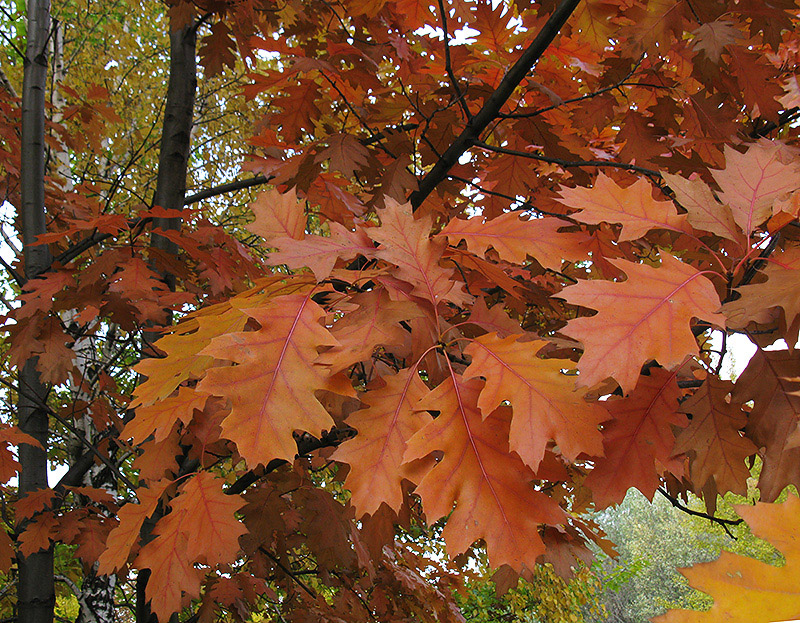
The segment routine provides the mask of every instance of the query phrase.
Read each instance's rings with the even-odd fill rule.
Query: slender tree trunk
[[[170,31],[170,67],[169,82],[160,149],[157,183],[152,205],[172,210],[182,210],[185,198],[188,163],[193,122],[193,113],[197,81],[196,72],[196,26],[192,24],[181,29]],[[154,218],[153,227],[165,230],[180,230],[182,218]],[[175,255],[178,249],[175,243],[155,233],[152,238],[152,246]],[[168,284],[174,289],[174,275],[165,275]]]
[[[45,144],[44,140],[48,37],[50,28],[50,0],[28,0],[27,10],[28,22],[22,98],[21,211],[20,217],[23,236],[25,277],[30,280],[40,274],[49,264],[49,253],[46,245],[36,245],[36,237],[46,231],[44,205]],[[18,555],[19,580],[18,585],[18,623],[52,623],[55,600],[53,568],[53,547],[26,557]],[[19,393],[17,406],[20,428],[37,439],[46,449],[48,434],[48,414],[44,407],[48,392],[36,368],[37,358],[30,358],[18,373]],[[47,457],[45,449],[38,449],[24,444],[19,447],[19,493],[23,494],[47,487]]]
[[[96,561],[87,571],[81,583],[78,596],[79,608],[75,623],[114,623],[116,616],[114,601],[117,579],[115,575],[97,575]],[[73,346],[75,368],[81,372],[78,378],[70,378],[73,399],[84,401],[88,404],[92,401],[90,396],[81,389],[81,379],[92,379],[90,363],[99,360],[91,340],[85,337],[76,340]],[[114,473],[105,465],[92,463],[83,475],[80,482],[82,486],[106,489],[113,497],[116,493],[116,481]],[[96,444],[99,435],[90,414],[88,412],[75,422],[76,430],[90,443]],[[74,438],[68,445],[71,466],[82,460],[84,447],[80,439]],[[62,319],[67,325],[76,314],[76,309],[62,314]],[[82,496],[82,500],[88,503]]]
[[[196,73],[196,28],[193,24],[179,29],[170,32],[170,74],[160,148],[158,176],[153,205],[172,210],[182,210],[184,203],[193,119],[193,113],[197,80]],[[150,570],[144,570],[139,573],[136,586],[136,623],[157,623],[157,619],[150,609],[145,592],[150,574]],[[167,253],[176,254],[179,249],[175,243],[164,237],[154,233],[152,239],[152,246]],[[181,218],[175,217],[154,219],[152,227],[164,230],[180,230]],[[143,335],[142,356],[152,355],[151,345],[160,334],[156,331],[145,331]],[[164,272],[163,277],[171,290],[175,288],[175,276]],[[145,522],[142,537],[147,540],[154,522]],[[177,621],[177,616],[173,615],[172,620]]]
[[[112,623],[115,618],[114,602],[116,582],[116,576],[100,576],[96,574],[97,562],[86,572],[77,595],[80,607],[75,623]],[[63,43],[64,39],[63,25],[53,19],[50,41],[52,52],[52,80],[51,101],[53,122],[61,123],[66,102],[61,92],[61,83],[65,80]],[[88,364],[96,358],[91,338],[86,336],[75,340],[72,347],[75,354],[73,362],[80,374],[78,378],[69,377],[70,387],[74,399],[91,403],[91,397],[82,390],[81,381],[92,379]],[[50,151],[50,171],[56,170],[56,181],[64,191],[71,191],[73,187],[69,152],[65,145]],[[83,486],[103,488],[113,495],[116,491],[115,475],[104,465],[93,464],[84,475],[81,482]],[[75,427],[88,443],[94,443],[98,434],[91,416],[88,412],[76,421]],[[84,447],[81,438],[71,438],[67,444],[71,465],[80,460]],[[78,310],[69,310],[61,314],[62,321],[69,326]]]

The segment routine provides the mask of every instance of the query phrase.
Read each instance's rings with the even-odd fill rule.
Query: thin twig
[[[24,277],[17,272],[7,261],[0,256],[0,263],[8,272],[17,284],[21,287],[23,287],[27,281]]]
[[[696,511],[687,507],[663,488],[659,488],[658,492],[668,499],[673,506],[686,514],[707,519],[713,523],[719,524],[732,539],[736,538],[730,530],[730,526],[734,526],[743,523],[743,519],[730,520],[714,516],[700,511]]]
[[[0,383],[12,390],[34,402],[38,408],[45,410],[48,414],[61,424],[108,468],[132,491],[136,490],[135,485],[105,456],[73,426],[46,404],[40,401],[37,396],[25,391],[12,383],[0,378]]]
[[[610,161],[594,160],[588,160],[570,161],[558,158],[553,158],[538,154],[516,150],[490,145],[481,141],[476,141],[472,144],[479,148],[498,153],[527,158],[561,166],[565,168],[582,167],[607,167],[638,172],[649,176],[653,178],[660,178],[662,174],[658,171],[635,165]]]
[[[275,556],[264,547],[259,547],[259,551],[263,553],[275,563],[290,579],[296,583],[309,595],[313,598],[318,597],[312,590],[289,569]]]
[[[628,81],[638,69],[645,55],[642,55],[628,74],[618,82],[612,85],[602,88],[590,93],[561,101],[555,104],[526,113],[499,113],[498,117],[502,119],[516,119],[529,118],[537,116],[565,105],[591,99],[610,91],[621,89],[622,86],[640,86],[656,88],[671,88],[664,85],[655,85],[639,83],[628,83]]]
[[[442,27],[444,35],[445,59],[445,68],[452,86],[456,94],[456,98],[462,109],[468,122],[472,120],[472,114],[465,99],[465,95],[461,90],[453,70],[452,65],[450,49],[450,36],[448,31],[447,18],[443,0],[438,0],[441,17]]]

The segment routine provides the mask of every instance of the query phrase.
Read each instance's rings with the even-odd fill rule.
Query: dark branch
[[[8,263],[0,256],[0,264],[7,270],[14,280],[20,287],[24,286],[27,280],[21,275]]]
[[[740,518],[736,520],[731,520],[718,517],[700,511],[696,511],[687,507],[663,488],[659,488],[658,492],[668,499],[673,506],[686,514],[707,519],[713,523],[720,525],[731,538],[735,538],[731,532],[729,527],[741,524],[744,521]]]
[[[353,437],[355,433],[353,428],[335,428],[328,432],[323,434],[318,438],[305,434],[297,438],[298,457],[305,456],[316,450],[328,447],[334,447]],[[283,459],[272,459],[263,470],[251,470],[242,475],[239,479],[226,489],[225,493],[231,495],[242,493],[248,487],[267,474],[288,463]]]
[[[419,188],[411,194],[410,199],[413,209],[417,209],[437,186],[446,178],[451,168],[455,165],[462,154],[477,141],[485,128],[496,119],[501,108],[543,54],[578,5],[581,0],[563,0],[519,59],[509,71],[478,113],[471,120],[467,126],[420,182]]]
[[[468,122],[472,120],[472,115],[470,111],[463,92],[461,90],[453,70],[452,65],[450,49],[450,37],[448,29],[446,11],[443,0],[438,0],[438,5],[440,10],[443,33],[445,50],[445,68],[452,86],[455,92],[457,100],[461,107]]]
[[[260,175],[252,178],[237,180],[206,189],[185,198],[184,203],[185,207],[209,198],[259,185],[265,184],[272,180],[274,176],[266,176]]]
[[[657,85],[650,85],[635,83],[628,83],[628,81],[638,69],[644,56],[642,55],[629,73],[615,84],[602,88],[590,93],[564,100],[552,105],[529,112],[523,113],[500,113],[498,116],[502,119],[517,119],[534,117],[562,106],[594,98],[610,91],[621,89],[622,86],[650,86],[658,88],[668,88],[668,87]]]
[[[594,160],[588,161],[589,160],[570,161],[546,156],[529,152],[509,149],[497,146],[493,146],[483,142],[475,141],[473,145],[479,148],[498,153],[522,157],[558,165],[565,168],[578,167],[607,167],[638,172],[656,178],[661,178],[660,172],[655,170],[635,165],[610,161]]]

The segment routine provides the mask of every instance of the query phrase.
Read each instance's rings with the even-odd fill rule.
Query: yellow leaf
[[[800,511],[800,498],[791,494],[784,504],[760,503],[754,506],[744,505],[736,507],[737,512],[748,524],[755,535],[770,542],[781,551],[787,561],[783,567],[775,567],[763,562],[725,552],[716,561],[700,564],[681,571],[692,586],[709,594],[714,598],[714,604],[710,610],[703,612],[674,610],[654,619],[652,623],[703,623],[707,622],[744,623],[763,623],[796,619],[800,617]]]

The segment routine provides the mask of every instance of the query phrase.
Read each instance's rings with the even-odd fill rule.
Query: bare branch
[[[730,530],[730,526],[734,526],[743,523],[743,519],[731,520],[718,517],[700,511],[696,511],[687,507],[663,488],[659,488],[658,492],[671,502],[673,506],[686,514],[707,519],[713,523],[721,526],[730,537],[736,539]]]
[[[530,152],[508,149],[503,147],[495,146],[479,141],[475,141],[472,145],[488,151],[532,159],[561,166],[565,168],[582,167],[607,167],[638,172],[654,178],[661,178],[660,172],[655,170],[635,165],[611,161],[593,160],[586,160],[570,161],[558,158],[554,158]]]

